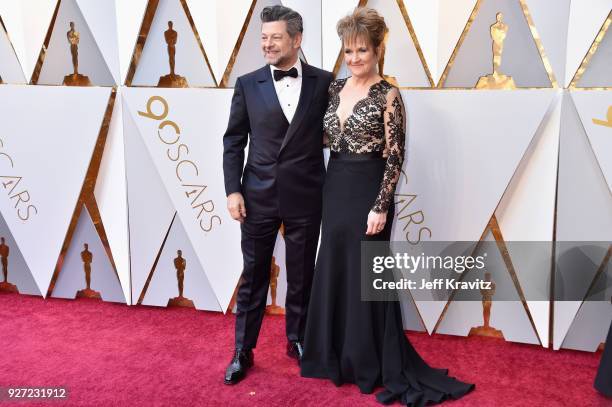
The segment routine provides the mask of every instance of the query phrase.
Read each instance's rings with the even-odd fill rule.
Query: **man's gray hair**
[[[279,5],[265,7],[261,12],[260,16],[262,23],[278,21],[285,21],[287,26],[287,32],[293,39],[298,33],[303,33],[303,21],[300,14],[290,8],[280,5]]]

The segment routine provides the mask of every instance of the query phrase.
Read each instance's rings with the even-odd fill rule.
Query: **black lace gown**
[[[367,97],[357,102],[342,126],[337,111],[340,100],[339,94],[347,79],[331,82],[329,105],[324,118],[325,130],[330,142],[331,153],[323,193],[322,236],[313,282],[306,326],[301,374],[306,377],[331,379],[336,385],[355,383],[363,393],[372,393],[379,385],[385,388],[376,397],[385,404],[396,401],[413,406],[421,406],[461,397],[473,389],[474,385],[461,382],[447,375],[447,370],[428,367],[404,335],[400,305],[397,301],[379,302],[361,301],[360,280],[360,241],[371,240],[389,241],[394,211],[393,198],[403,162],[405,139],[405,111],[398,89],[383,80],[370,87]],[[387,222],[383,231],[376,235],[365,235],[369,210],[379,213],[387,212]]]

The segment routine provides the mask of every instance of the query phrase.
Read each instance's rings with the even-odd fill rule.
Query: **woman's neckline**
[[[340,133],[344,133],[344,128],[347,122],[355,113],[355,108],[358,104],[367,99],[371,97],[371,93],[374,87],[386,81],[383,77],[369,86],[366,95],[356,101],[350,110],[351,113],[342,121],[338,113],[338,109],[341,103],[340,93],[345,86],[348,81],[351,77],[341,79],[342,85],[337,93],[338,103],[335,110],[335,115],[338,121]]]

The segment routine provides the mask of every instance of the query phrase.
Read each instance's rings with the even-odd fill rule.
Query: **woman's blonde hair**
[[[388,31],[388,28],[383,17],[374,9],[365,7],[358,7],[350,14],[341,19],[337,24],[337,32],[343,44],[352,43],[359,38],[362,38],[371,44],[376,49],[383,43],[385,36]]]

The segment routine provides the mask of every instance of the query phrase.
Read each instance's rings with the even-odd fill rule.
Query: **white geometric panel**
[[[612,8],[612,0],[592,0],[586,1],[572,0],[570,8],[569,24],[567,38],[567,52],[565,74],[565,88],[569,85],[591,45],[596,37]]]
[[[117,275],[112,266],[111,262],[96,230],[88,211],[82,206],[79,219],[67,252],[64,257],[62,265],[52,293],[51,297],[72,299],[76,298],[77,292],[87,287],[86,283],[85,266],[87,251],[91,254],[90,267],[90,288],[100,294],[101,298],[105,301],[125,303],[125,297]]]
[[[610,262],[604,265],[602,260],[611,245],[607,244],[601,244],[589,243],[569,245],[565,244],[557,257],[557,269],[555,279],[555,291],[560,295],[568,288],[572,291],[571,300],[554,302],[554,325],[553,346],[555,350],[564,347],[592,351],[604,340],[610,321],[609,309],[612,292],[610,277]],[[596,278],[598,270],[604,272]],[[607,327],[598,327],[600,323]]]
[[[222,78],[241,31],[254,0],[234,0],[230,2],[223,0],[206,1],[196,0],[186,0],[189,9],[210,63],[214,75],[218,83]]]
[[[147,5],[148,0],[132,0],[128,1],[120,0],[114,0],[115,4],[117,27],[119,65],[120,79],[119,84],[124,84],[131,61],[140,28],[140,22],[142,22]]]
[[[536,328],[544,346],[548,346],[549,314],[549,304],[540,293],[547,292],[551,268],[551,255],[553,236],[560,124],[562,100],[562,91],[559,90],[547,113],[505,192],[495,213],[503,237],[506,242],[525,242],[530,241],[551,242],[547,244],[519,245],[509,244],[508,248],[519,282],[523,288]]]
[[[226,129],[232,94],[232,89],[153,89],[137,88],[124,93],[129,112],[142,138],[159,174],[211,285],[223,310],[227,309],[242,268],[240,256],[240,239],[239,224],[230,218],[225,206],[226,200],[222,170],[223,147],[220,138]],[[205,106],[208,108],[194,110],[192,106]]]
[[[471,328],[483,325],[483,308],[481,302],[473,301],[452,301],[449,305],[447,310],[436,331],[436,333],[448,334],[460,336],[467,336]],[[492,311],[497,311],[496,307],[497,303],[495,302],[492,307]],[[498,327],[492,324],[496,329]]]
[[[490,326],[503,332],[505,341],[534,344],[540,344],[538,337],[535,333],[523,306],[520,301],[493,301],[491,309]],[[443,319],[435,332],[442,334],[447,334],[461,336],[468,336],[471,328],[483,325],[483,309],[482,302],[476,301],[452,301]]]
[[[121,84],[119,65],[118,34],[117,15],[114,1],[84,0],[76,0],[78,6],[81,11],[83,16],[108,67],[113,77],[115,84]],[[132,23],[133,27],[138,24]]]
[[[118,87],[112,113],[111,120],[94,192],[95,197],[116,268],[128,305],[130,297],[129,243],[126,166],[123,125],[123,106],[122,87]]]
[[[487,250],[487,272],[491,273],[490,277],[495,286],[490,313],[490,326],[501,331],[505,339],[514,342],[536,344],[540,343],[521,300],[518,290],[505,263],[499,250]],[[470,333],[470,329],[484,325],[484,313],[482,301],[474,301],[458,289],[436,331],[438,333],[466,336]],[[484,279],[485,275],[477,270],[472,270],[464,275],[463,281],[474,281],[478,278]],[[483,240],[493,243],[494,241],[492,233],[488,231]],[[482,251],[474,254],[481,255]]]
[[[128,192],[129,228],[129,249],[132,304],[137,302],[174,216],[176,212],[151,159],[145,145],[128,109],[127,103],[122,99],[122,112],[124,131],[126,173]],[[122,88],[122,96],[134,89]],[[100,203],[102,215],[104,205]],[[108,234],[110,242],[112,235]]]
[[[418,40],[424,58],[433,77],[435,77],[437,71],[438,41],[439,25],[440,7],[439,0],[429,1],[425,2],[417,0],[403,0],[402,2]],[[385,17],[385,20],[390,30],[390,35],[394,30],[391,26],[390,22]],[[465,24],[464,20],[461,29]]]
[[[407,182],[400,182],[396,193],[404,196],[405,202],[400,204],[394,230],[394,241],[434,240],[439,241],[477,241],[482,234],[502,195],[546,113],[556,93],[550,90],[530,91],[519,90],[512,92],[499,91],[475,92],[467,91],[401,91],[407,113],[407,154],[404,170],[408,177]],[[434,301],[417,301],[417,305],[429,332],[433,328],[445,303]]]
[[[179,292],[175,260],[178,256],[179,249],[185,262],[183,286],[183,296],[193,301],[196,309],[212,311],[222,311],[193,247],[187,235],[180,219],[176,217],[171,227],[166,241],[164,245],[142,302],[143,305],[167,306],[169,300],[179,296]]]
[[[0,16],[2,16],[5,26],[25,75],[26,82],[29,82],[41,52],[41,49],[57,4],[57,0],[22,0],[18,1],[6,0],[0,1]]]
[[[561,139],[559,165],[559,176],[556,235],[558,241],[612,241],[612,196],[609,185],[605,179],[585,129],[589,129],[592,139],[597,141],[608,136],[608,127],[593,125],[592,118],[602,118],[609,102],[604,92],[587,92],[565,93],[563,104],[561,128]],[[577,100],[584,116],[582,121],[572,100]],[[610,152],[597,144],[604,158]]]
[[[409,330],[413,331],[422,332],[427,331],[420,317],[419,312],[411,295],[408,291],[404,290],[399,292],[400,305],[404,330]]]
[[[26,81],[22,69],[14,49],[4,28],[1,16],[0,17],[0,61],[3,61],[0,64],[0,83],[26,84]]]
[[[404,0],[403,2],[409,16],[434,83],[437,84],[467,22],[477,0],[433,0],[424,2],[420,0]]]
[[[539,128],[505,192],[495,213],[503,236],[506,241],[549,241],[553,241],[554,212],[556,189],[560,123],[563,92],[558,90]]]
[[[560,349],[573,321],[581,306],[582,302],[580,301],[554,301],[554,306],[553,333],[553,349],[556,350]]]
[[[175,74],[185,77],[190,87],[197,87],[216,86],[215,81],[193,31],[180,0],[160,0],[155,13],[133,80],[131,84],[138,86],[157,86],[161,77],[170,74],[168,46],[165,39],[165,32],[169,30],[169,22],[174,23],[172,28],[177,34],[177,42],[175,48]]]
[[[502,73],[512,77],[517,87],[551,87],[551,83],[545,68],[519,0],[481,0],[478,11],[462,43],[456,52],[454,63],[450,68],[443,87],[464,87],[471,88],[475,86],[480,77],[493,73],[493,55],[490,28],[496,21],[496,13],[503,13],[503,21],[508,28],[503,45],[502,60],[500,69]]]
[[[41,292],[46,294],[85,176],[100,129],[112,89],[95,87],[50,87],[3,85],[0,89],[0,132],[2,136],[2,164],[4,179],[4,198],[0,198],[0,210],[23,254]]]
[[[258,69],[266,64],[261,47],[261,29],[262,25],[260,17],[260,14],[264,7],[282,4],[280,0],[257,0],[250,19],[247,26],[235,59],[232,67],[228,66],[227,69],[231,69],[224,84],[226,88],[235,86],[236,79],[242,75]],[[228,74],[226,70],[224,77]]]
[[[576,86],[581,88],[604,87],[608,87],[612,88],[612,71],[611,67],[612,55],[612,36],[610,27],[612,26],[612,11],[605,24],[605,28],[598,34],[598,39],[599,43],[579,80],[577,81]]]
[[[568,30],[571,0],[556,0],[552,2],[549,0],[525,0],[525,1],[541,39],[546,54],[550,63],[555,76],[561,87],[563,87],[565,72]]]
[[[572,92],[571,95],[580,117],[583,126],[586,131],[589,141],[591,147],[603,174],[606,179],[610,191],[612,191],[612,91],[589,91],[587,92]]]
[[[336,29],[336,25],[339,20],[354,10],[359,5],[359,0],[338,0],[332,2],[326,1],[322,1],[322,42],[323,70],[333,71],[337,60],[339,56],[342,45],[341,41],[338,36]]]
[[[309,0],[282,0],[282,4],[287,7],[291,8],[299,13],[303,19],[303,37],[301,49],[307,58],[307,64],[321,68],[322,66],[322,29],[321,24],[322,18],[321,14],[322,8],[322,2]]]
[[[75,0],[62,0],[56,18],[37,84],[50,85],[62,85],[64,77],[74,72],[71,50],[67,37],[67,33],[70,29],[70,23],[74,21],[74,28],[80,35],[78,47],[78,73],[87,76],[93,85],[106,86],[114,85],[115,81],[108,65],[80,9]],[[106,13],[108,17],[114,22],[111,13]],[[105,40],[107,46],[113,46],[108,44],[112,41]],[[108,25],[112,22],[103,22]]]
[[[437,26],[437,64],[434,74],[434,69],[430,63],[429,68],[437,85],[443,72],[462,33],[477,0],[439,0]],[[416,22],[412,22],[415,24],[416,31]]]
[[[528,146],[544,117],[556,93],[550,90],[505,92],[501,91],[477,92],[467,91],[401,91],[406,108],[408,125],[405,170],[408,177],[407,183],[399,183],[397,194],[417,194],[413,203],[422,209],[432,232],[429,240],[444,241],[478,241]],[[403,229],[402,220],[397,220],[395,240],[416,240],[417,229]]]
[[[26,294],[40,296],[41,292],[38,288],[25,260],[2,215],[0,215],[0,237],[5,239],[5,243],[8,247],[9,253],[7,261],[7,281],[15,286],[20,294]],[[3,272],[0,269],[0,282],[4,280]]]
[[[557,241],[556,260],[555,291],[560,294],[569,289],[573,293],[568,301],[555,301],[554,308],[553,346],[556,350],[561,346],[581,305],[581,298],[585,297],[612,239],[612,196],[589,142],[572,97],[565,91],[562,110],[558,186],[556,232]],[[584,112],[594,112],[587,108],[595,105],[583,101],[582,108]]]
[[[596,301],[592,300],[583,302],[582,306],[577,313],[572,325],[563,341],[562,348],[594,352],[598,349],[599,345],[606,342],[606,337],[612,318],[612,305],[610,302],[610,292],[606,301]]]

